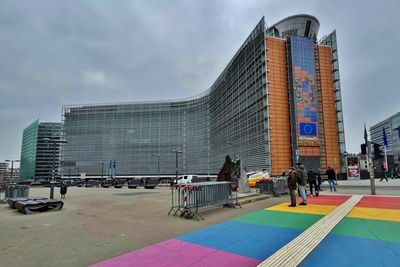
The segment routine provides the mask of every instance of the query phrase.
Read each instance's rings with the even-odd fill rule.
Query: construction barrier
[[[5,192],[5,186],[4,186],[0,184],[0,204],[4,204],[6,203]]]
[[[169,216],[172,212],[174,216],[178,216],[188,219],[194,218],[198,220],[204,218],[199,214],[199,210],[202,209],[220,206],[229,207],[234,207],[238,205],[237,198],[237,192],[233,190],[236,188],[234,183],[228,182],[200,182],[202,183],[181,184],[171,185],[171,208],[168,214]]]
[[[1,203],[5,203],[7,199],[12,198],[25,198],[29,197],[29,192],[30,188],[29,185],[28,185],[7,184],[2,188],[3,193],[0,192],[0,201]],[[5,194],[4,195],[4,196],[1,195]]]
[[[261,194],[270,194],[275,196],[279,196],[279,195],[288,193],[288,190],[287,177],[274,177],[269,180],[265,180],[261,182],[258,182],[256,186],[259,190],[260,195]]]
[[[256,188],[258,188],[260,194],[268,194],[272,195],[274,193],[273,190],[274,188],[273,181],[271,180],[267,181],[258,182],[256,185]]]
[[[289,190],[288,189],[288,184],[287,177],[274,177],[276,178],[272,178],[273,184],[273,191],[274,195],[276,195],[287,194]]]

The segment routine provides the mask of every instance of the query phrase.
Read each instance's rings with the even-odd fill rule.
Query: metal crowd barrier
[[[273,184],[273,191],[274,195],[278,195],[278,196],[282,194],[287,194],[288,192],[288,178],[286,177],[274,177],[276,178],[272,178]]]
[[[270,194],[270,195],[274,194],[273,189],[274,188],[272,180],[268,181],[259,182],[256,184],[256,188],[258,188],[260,194]]]
[[[279,196],[279,195],[288,193],[288,190],[287,177],[274,177],[270,179],[272,180],[268,180],[261,182],[257,183],[257,189],[258,187],[260,193],[263,194],[271,194],[275,196]]]
[[[0,190],[1,191],[3,191],[4,197],[2,197],[2,193],[0,192],[0,203],[6,203],[7,199],[12,198],[25,198],[29,197],[29,192],[30,188],[29,185],[23,185],[11,184],[7,184],[1,189]]]
[[[187,219],[194,218],[198,220],[200,219],[205,219],[199,214],[199,210],[207,208],[221,206],[234,208],[238,204],[237,199],[237,192],[233,191],[235,187],[233,183],[229,182],[200,182],[202,183],[181,184],[171,185],[171,208],[168,214],[169,216],[172,212],[174,216],[178,215]]]
[[[0,204],[4,204],[6,203],[5,192],[5,187],[0,184]]]

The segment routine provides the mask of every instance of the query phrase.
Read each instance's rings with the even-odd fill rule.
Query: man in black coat
[[[294,170],[294,168],[290,168],[288,178],[288,186],[290,194],[291,204],[290,203],[289,207],[296,207],[296,197],[297,183],[297,179],[296,174]]]
[[[319,195],[317,183],[317,176],[313,169],[311,167],[308,173],[308,175],[310,190],[310,194],[313,195],[313,187],[315,190],[315,195],[317,196]]]
[[[335,190],[333,191],[337,191],[336,188],[336,174],[334,170],[329,166],[326,172],[326,174],[328,177],[328,181],[330,189],[330,191]]]

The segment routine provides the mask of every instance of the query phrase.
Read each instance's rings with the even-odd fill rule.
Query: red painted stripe
[[[307,196],[307,202],[308,204],[327,205],[338,206],[342,204],[350,198],[350,196],[338,195],[326,195],[320,194],[318,197],[314,196],[313,197],[309,196]],[[302,200],[300,197],[298,200],[298,203],[302,201]]]
[[[400,210],[400,197],[395,197],[389,196],[391,197],[379,196],[364,196],[361,200],[356,206],[359,207],[374,208],[391,209],[395,209]]]

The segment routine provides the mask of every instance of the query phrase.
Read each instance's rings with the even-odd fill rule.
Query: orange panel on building
[[[325,138],[325,146],[326,162],[327,166],[336,167],[337,170],[341,168],[339,142],[338,128],[336,112],[334,90],[333,86],[332,63],[332,59],[331,48],[323,46],[318,46],[319,60],[320,68],[322,105],[323,113],[324,128]]]
[[[286,40],[271,37],[267,37],[266,42],[267,52],[266,50],[267,60],[267,79],[269,82],[267,90],[268,90],[269,115],[270,115],[269,125],[271,160],[271,175],[279,175],[287,171],[292,166],[291,151],[290,123],[289,108],[288,81],[286,59]]]

